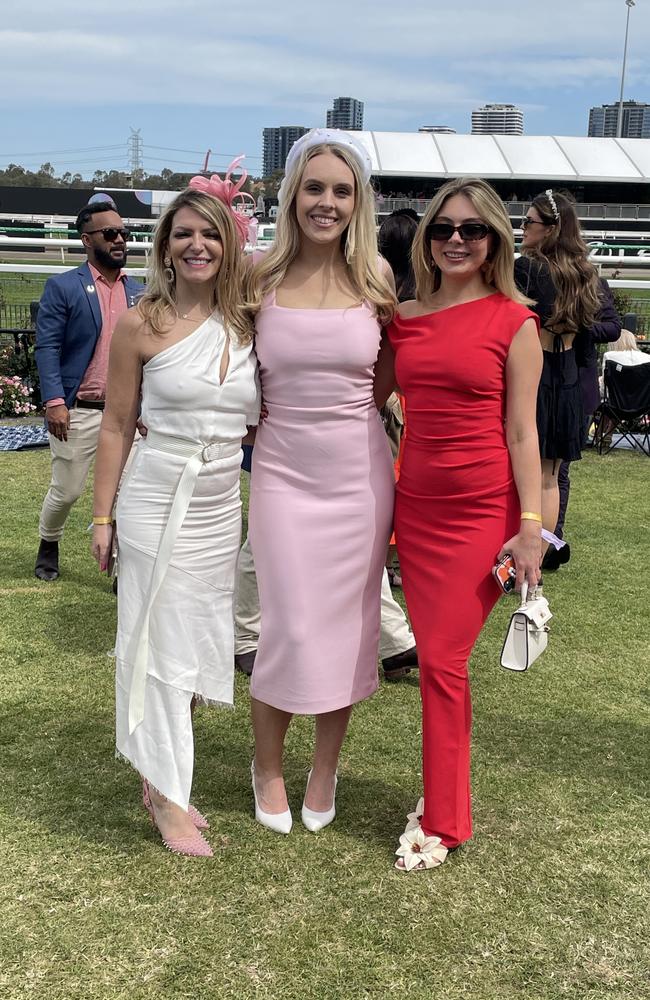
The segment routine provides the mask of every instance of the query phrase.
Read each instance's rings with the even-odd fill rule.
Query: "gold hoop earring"
[[[175,272],[171,265],[171,258],[164,258],[163,262],[164,266],[164,273],[165,277],[170,284],[173,284],[175,281]]]

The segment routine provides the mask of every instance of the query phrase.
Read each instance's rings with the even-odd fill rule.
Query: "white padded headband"
[[[278,201],[282,202],[282,197],[286,189],[288,179],[296,168],[302,154],[305,150],[313,147],[332,144],[345,147],[351,153],[358,165],[364,184],[369,181],[372,169],[371,159],[364,145],[350,133],[340,129],[322,128],[317,128],[311,130],[294,143],[290,150],[285,163],[285,175],[278,193]]]

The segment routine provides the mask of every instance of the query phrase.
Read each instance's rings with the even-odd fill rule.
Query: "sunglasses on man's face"
[[[483,223],[473,222],[469,222],[454,226],[450,223],[434,222],[427,227],[426,234],[428,240],[438,242],[448,242],[456,231],[463,241],[470,242],[479,241],[487,237],[492,230],[489,226]]]
[[[131,237],[131,231],[126,228],[105,227],[96,230],[86,231],[87,236],[101,232],[106,242],[115,242],[118,236],[121,236],[125,242]]]

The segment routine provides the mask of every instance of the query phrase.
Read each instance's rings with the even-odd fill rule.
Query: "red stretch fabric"
[[[423,774],[425,809],[421,824],[425,834],[439,836],[446,847],[454,847],[472,837],[469,767],[472,709],[467,664],[474,642],[500,594],[490,572],[502,544],[518,531],[520,510],[505,435],[505,364],[512,339],[527,318],[536,318],[529,310],[496,293],[485,298],[410,319],[396,318],[387,331],[396,356],[396,378],[406,398],[409,422],[397,491],[395,529],[404,592],[418,649],[423,718]]]

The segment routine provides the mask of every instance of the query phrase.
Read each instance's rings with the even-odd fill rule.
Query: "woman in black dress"
[[[533,308],[540,318],[544,362],[537,403],[537,424],[542,464],[542,512],[544,528],[553,533],[557,522],[559,505],[558,473],[561,460],[574,461],[580,459],[583,440],[583,414],[582,397],[574,341],[578,334],[593,327],[601,309],[601,287],[596,269],[588,258],[588,249],[582,237],[574,203],[565,195],[548,190],[534,198],[522,223],[524,231],[521,256],[515,263],[515,280],[520,290],[537,304]]]

